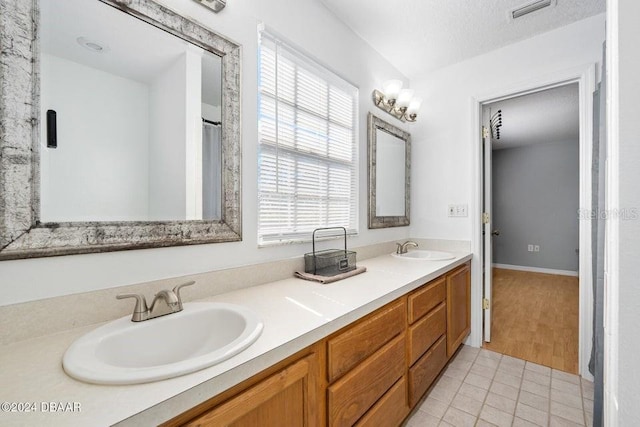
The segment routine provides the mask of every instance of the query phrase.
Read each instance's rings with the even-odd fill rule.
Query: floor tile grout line
[[[478,426],[477,425],[480,419],[480,415],[482,411],[482,409],[484,405],[484,401],[486,401],[486,394],[485,397],[480,407],[480,410],[478,414],[475,418],[474,426]],[[476,356],[470,368],[468,373],[470,373],[475,363],[483,349],[481,348],[480,348],[476,355]],[[487,396],[488,394],[488,389],[487,391]],[[463,379],[463,383],[464,385],[464,381]],[[466,380],[466,375],[465,378]],[[489,386],[490,387],[491,383]]]
[[[464,380],[466,379],[474,365],[482,349],[479,349],[476,353],[476,354],[471,364],[460,385],[456,391],[456,395],[455,393],[454,398],[458,395],[459,391],[463,384],[465,384]],[[479,418],[479,414],[474,418],[476,418],[474,424],[475,426],[477,423]],[[451,405],[453,401],[453,400],[449,403],[449,408],[446,409],[448,410],[452,405]],[[483,410],[481,406],[480,411]]]
[[[548,410],[548,415],[547,426],[551,426],[551,405],[552,399],[551,395],[552,391],[553,373],[553,369],[552,367],[550,371],[549,385],[549,389]]]
[[[584,405],[582,389],[582,377],[578,375],[575,375],[578,377],[579,383],[579,392],[582,409],[583,426],[587,426],[586,416],[586,412],[584,408]],[[560,415],[557,415],[557,417],[567,421],[574,422],[575,425],[574,421],[564,417]],[[557,402],[555,402],[566,407],[571,408],[570,406],[563,403]],[[550,399],[550,406],[551,404],[551,397]],[[557,391],[561,392],[561,389]]]
[[[488,388],[484,399],[481,406],[480,412],[476,418],[476,425],[480,419],[481,420],[480,416],[482,412],[482,410],[486,404],[486,401],[488,397],[496,375],[498,368],[503,356],[504,355],[500,354],[500,360],[498,363],[498,367],[496,367],[496,371],[494,373]],[[482,352],[482,349],[481,349],[478,355]],[[498,354],[500,353],[495,353]],[[487,420],[482,420],[485,421]]]
[[[582,407],[584,425],[587,426],[588,422],[587,421],[585,404],[584,403],[584,398],[583,385],[582,378],[580,375],[578,378],[579,384],[580,396],[580,400]]]
[[[514,410],[514,418],[512,424],[512,425],[515,424],[515,420],[517,411],[518,405],[520,402],[520,397],[524,380],[525,371],[526,367],[526,360],[522,368],[522,375],[520,379],[520,382],[517,395],[516,404]]]
[[[444,416],[447,413],[448,409],[452,407],[452,403],[464,383],[464,381],[471,370],[471,368],[475,362],[480,352],[478,351],[471,362],[470,366],[467,370],[460,384],[456,389],[453,399],[450,402],[446,403],[446,408],[443,415],[438,418],[439,423],[444,421]],[[446,369],[448,369],[451,364],[450,362],[442,375],[438,380],[439,381],[441,380],[442,376],[446,376]],[[458,357],[460,353],[458,353],[454,359]],[[425,401],[429,398],[428,394]],[[433,389],[428,393],[430,394]],[[438,399],[433,398],[437,401]],[[453,408],[456,409],[458,408]],[[430,415],[432,414],[427,414]]]
[[[452,406],[453,401],[458,394],[460,390],[461,386],[465,384],[465,380],[471,371],[471,370],[475,363],[482,349],[479,349],[471,362],[470,366],[467,370],[467,371],[460,384],[457,388],[455,394],[453,398],[448,404],[447,408],[445,411],[445,415]],[[478,418],[479,420],[479,415],[477,415],[475,420],[474,425],[477,424]],[[440,421],[444,421],[444,414],[440,419]],[[452,407],[456,410],[458,408]]]

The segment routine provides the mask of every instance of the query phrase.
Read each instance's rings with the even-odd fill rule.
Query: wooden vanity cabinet
[[[357,426],[398,427],[431,386],[450,358],[470,332],[470,263],[467,263],[407,294],[249,379],[167,422],[163,426],[312,426]]]
[[[446,274],[447,308],[447,358],[451,357],[469,334],[471,329],[471,281],[470,262],[469,262]]]

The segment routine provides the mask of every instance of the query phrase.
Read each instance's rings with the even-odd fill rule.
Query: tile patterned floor
[[[518,427],[536,426],[551,427],[591,426],[593,410],[593,383],[577,376],[491,351],[464,346],[457,354],[426,398],[420,403],[418,408],[406,422],[406,427],[452,426],[457,427],[511,426]]]

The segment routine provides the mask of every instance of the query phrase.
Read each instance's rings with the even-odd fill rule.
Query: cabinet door
[[[463,266],[446,275],[447,289],[447,357],[451,357],[456,350],[468,335],[470,331],[470,300],[471,294],[470,266],[468,263]]]
[[[318,364],[317,355],[313,354],[298,361],[251,387],[186,424],[190,426],[232,426],[236,427],[247,426],[273,427],[290,426],[318,426],[318,407],[317,380]]]

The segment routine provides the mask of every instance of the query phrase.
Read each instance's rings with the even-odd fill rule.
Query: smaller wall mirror
[[[369,113],[368,118],[368,135],[369,209],[369,228],[381,228],[410,225],[410,134],[396,127]]]

